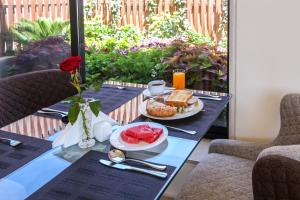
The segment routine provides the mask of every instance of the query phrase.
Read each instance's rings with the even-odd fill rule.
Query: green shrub
[[[171,84],[172,76],[172,71],[175,69],[185,69],[186,73],[186,84],[188,88],[200,89],[204,90],[219,91],[225,92],[227,89],[227,78],[228,70],[227,55],[223,53],[218,51],[215,47],[204,45],[195,45],[176,40],[172,44],[176,49],[176,53],[169,57],[165,58],[163,63],[167,65],[164,72],[164,78],[167,83]]]
[[[141,40],[142,36],[142,35],[138,29],[134,26],[130,25],[126,26],[124,26],[116,30],[115,30],[109,26],[101,24],[92,21],[90,22],[85,24],[85,42],[87,47],[88,45],[89,51],[90,51],[94,52],[103,50],[106,51],[112,51],[116,49],[125,49],[130,47],[137,43]]]
[[[195,31],[191,29],[186,30],[183,34],[183,38],[185,38],[186,42],[198,45],[202,45],[204,44],[210,46],[214,46],[215,44],[212,39],[208,36],[201,34],[200,34]]]
[[[70,31],[70,28],[69,23],[70,22],[59,19],[53,21],[49,19],[41,18],[37,19],[39,20],[34,21],[30,21],[26,19],[23,19],[10,29],[10,31],[18,43],[22,45],[27,44],[33,41],[37,41],[46,39],[51,36],[62,36],[67,37]]]
[[[163,13],[153,16],[151,19],[151,24],[149,24],[148,29],[148,37],[165,38],[169,38],[178,36],[182,34],[187,28],[183,22],[182,24],[182,16],[180,16],[178,12],[173,12],[175,13],[171,14],[168,12],[164,13]]]
[[[146,32],[148,36],[148,37],[165,38],[169,38],[174,37],[181,36],[184,31],[188,30],[189,26],[189,24],[186,18],[186,1],[178,0],[171,0],[173,4],[176,9],[174,12],[170,13],[171,12],[160,13],[156,14],[157,9],[158,5],[156,0],[149,0],[148,3],[148,16],[146,19]]]
[[[93,54],[89,53],[86,57],[86,67],[88,79],[97,79],[101,77],[107,80],[114,80],[130,82],[139,83],[147,83],[154,79],[161,79],[164,71],[167,65],[161,62],[164,57],[169,56],[173,54],[175,49],[172,47],[167,47],[163,49],[158,48],[154,47],[155,48],[145,48],[137,50],[131,51],[124,50],[116,51],[105,53]]]

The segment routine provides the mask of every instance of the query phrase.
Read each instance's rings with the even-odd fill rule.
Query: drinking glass
[[[176,89],[180,90],[185,89],[185,75],[186,73],[184,69],[176,69],[174,70],[173,71],[173,87]]]

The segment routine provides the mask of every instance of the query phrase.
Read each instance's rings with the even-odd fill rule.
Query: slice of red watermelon
[[[153,132],[159,135],[159,136],[163,133],[163,129],[161,128],[152,128]]]
[[[154,133],[152,129],[149,125],[140,125],[138,126],[132,127],[128,129],[127,130],[127,134],[132,137],[142,139],[150,137],[153,137],[153,133]]]
[[[144,141],[148,143],[152,143],[156,141],[160,136],[163,132],[163,129],[159,128],[153,128],[148,125],[140,125],[138,126],[137,126],[129,128],[121,133],[121,136],[122,140],[128,143],[132,144],[136,144],[140,142],[140,141]]]
[[[126,130],[122,132],[121,135],[122,140],[128,143],[133,144],[137,144],[141,141],[137,138],[133,138],[135,137],[128,136],[127,131]]]
[[[159,135],[157,134],[153,134],[153,136],[151,137],[145,138],[142,140],[148,143],[152,143],[156,141],[158,139]]]

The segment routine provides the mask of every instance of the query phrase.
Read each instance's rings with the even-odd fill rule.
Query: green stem
[[[84,133],[86,134],[87,138],[89,137],[89,133],[86,123],[86,118],[85,114],[86,112],[82,110],[80,110],[82,117],[82,122]]]

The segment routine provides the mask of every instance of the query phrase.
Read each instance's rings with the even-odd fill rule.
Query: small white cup
[[[154,95],[152,96],[163,94],[163,93],[165,89],[165,85],[166,85],[165,81],[161,80],[155,80],[148,83],[148,89],[151,95]]]

